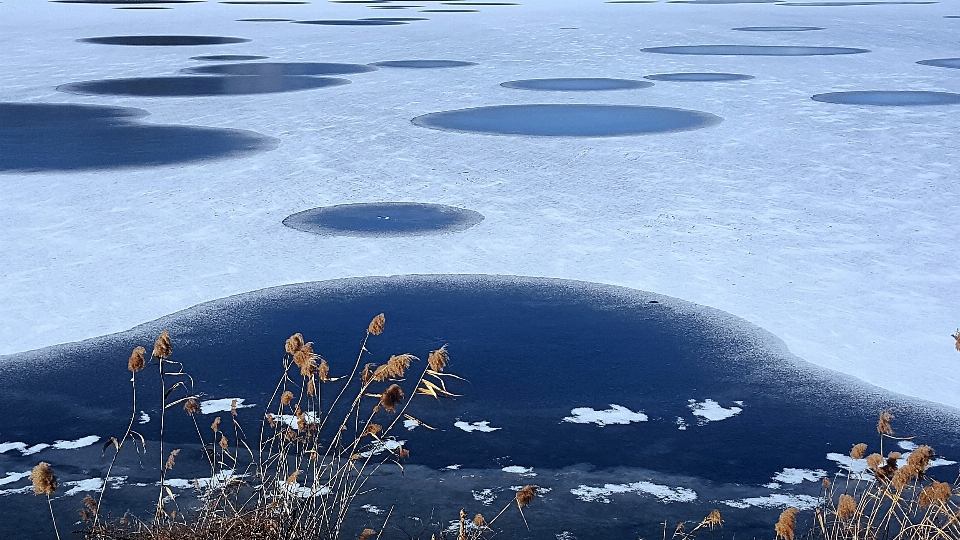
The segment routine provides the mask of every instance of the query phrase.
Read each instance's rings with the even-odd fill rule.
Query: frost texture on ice
[[[611,404],[610,409],[604,410],[597,410],[587,407],[582,407],[571,409],[572,416],[564,417],[563,422],[587,424],[585,423],[594,423],[601,427],[612,424],[619,424],[624,425],[636,422],[644,422],[648,421],[647,415],[639,411],[635,412],[621,405]]]
[[[689,400],[689,407],[694,415],[698,417],[700,423],[705,423],[713,421],[721,421],[732,417],[742,412],[743,408],[735,406],[728,408],[724,408],[717,402],[711,399],[707,399],[702,402],[698,402],[695,400]]]
[[[807,510],[817,507],[819,499],[813,496],[776,493],[763,497],[757,497],[734,500],[725,500],[720,502],[728,506],[741,509],[753,507],[772,508],[781,508],[794,507],[800,510]]]
[[[498,427],[490,427],[488,421],[484,421],[469,423],[461,421],[456,421],[454,426],[464,431],[469,432],[479,431],[480,432],[491,432],[502,429]]]
[[[581,485],[577,488],[571,489],[571,493],[579,499],[585,502],[595,502],[610,503],[610,496],[614,494],[634,493],[652,495],[664,503],[681,502],[691,502],[697,499],[696,492],[687,488],[666,486],[644,481],[625,484],[606,484],[601,487],[596,487]]]

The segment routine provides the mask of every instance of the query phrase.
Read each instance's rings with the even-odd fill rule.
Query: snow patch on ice
[[[648,416],[639,411],[634,412],[627,408],[620,405],[611,404],[610,409],[604,410],[597,410],[587,407],[573,408],[571,412],[572,416],[562,418],[564,422],[587,424],[585,423],[595,423],[600,427],[612,424],[619,424],[623,425],[635,422],[644,422],[648,420]]]
[[[726,408],[722,407],[719,403],[711,399],[705,399],[702,403],[695,400],[689,400],[689,407],[694,415],[698,417],[701,425],[708,422],[724,420],[739,414],[743,409],[737,406]]]
[[[794,507],[800,510],[807,510],[817,507],[819,499],[813,496],[776,493],[763,497],[757,497],[734,500],[730,500],[720,501],[721,503],[731,507],[743,509],[752,507],[773,508],[781,508]]]
[[[232,405],[233,399],[236,399],[237,403],[237,409],[254,407],[255,404],[244,405],[245,398],[224,398],[223,399],[205,400],[200,403],[201,411],[202,414],[210,414],[220,412],[228,412],[232,410]]]
[[[585,502],[595,502],[610,503],[610,496],[614,494],[632,493],[653,495],[663,503],[680,502],[691,502],[697,499],[696,492],[687,488],[666,486],[644,481],[625,484],[606,484],[601,487],[596,487],[581,485],[577,488],[570,490],[573,495]]]
[[[792,484],[799,484],[806,481],[816,482],[827,476],[827,472],[821,469],[814,470],[794,468],[784,468],[783,470],[775,474],[772,479],[776,482]]]
[[[461,421],[456,421],[454,426],[464,431],[469,432],[477,431],[484,432],[491,432],[502,429],[498,427],[490,427],[488,421],[484,421],[469,423]]]
[[[530,468],[514,465],[502,467],[502,471],[509,473],[517,474],[529,477],[536,476],[536,473],[534,473],[532,468]]]

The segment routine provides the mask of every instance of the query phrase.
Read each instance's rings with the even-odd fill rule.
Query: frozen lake
[[[237,295],[254,308],[263,289],[298,284],[317,291],[342,278],[432,274],[449,287],[473,283],[483,298],[445,300],[473,310],[462,316],[508,321],[498,302],[551,306],[565,314],[604,305],[609,285],[702,315],[760,349],[705,348],[702,355],[675,356],[675,372],[704,380],[695,393],[678,379],[632,403],[627,390],[600,385],[601,373],[570,382],[580,389],[548,416],[537,432],[548,446],[560,429],[596,429],[629,448],[648,437],[652,456],[684,443],[727,445],[730,468],[723,475],[691,457],[631,462],[626,451],[603,462],[589,449],[560,456],[516,451],[519,412],[496,388],[481,388],[482,364],[469,364],[474,385],[453,412],[472,430],[486,422],[502,431],[454,433],[502,441],[474,463],[455,462],[491,479],[462,492],[509,487],[499,463],[549,471],[557,506],[583,486],[619,483],[617,467],[630,469],[627,492],[673,518],[694,519],[709,503],[767,496],[762,485],[783,468],[833,471],[828,449],[868,437],[878,408],[897,405],[904,424],[956,460],[957,436],[924,422],[955,418],[960,396],[952,334],[960,325],[958,272],[960,85],[957,2],[770,2],[718,0],[663,2],[532,0],[521,2],[45,2],[4,0],[0,10],[0,180],[0,365],[8,391],[28,389],[31,371],[76,378],[68,353],[82,351],[104,366],[146,330],[126,331],[189,308]],[[404,315],[399,291],[363,297],[362,307],[318,296],[326,314],[309,328],[291,327],[251,307],[227,325],[265,321],[263,351],[293,332],[333,332],[327,346],[350,349],[355,342],[334,309],[409,318],[410,347],[502,339],[523,322],[456,334],[455,318]],[[39,396],[35,406],[80,407],[79,424],[8,416],[0,422],[0,443],[52,444],[27,455],[13,446],[0,454],[0,490],[20,489],[26,464],[55,459],[55,443],[110,432],[93,395]],[[780,440],[768,423],[814,403],[826,410],[857,410],[829,435],[756,468],[742,492],[729,488],[744,471],[736,457]],[[591,334],[567,317],[522,341],[537,350],[539,333],[582,347]],[[699,493],[694,512],[642,494],[647,482]],[[524,279],[450,277],[456,274],[557,278],[583,284],[544,297]],[[771,378],[787,365],[802,383],[788,403],[760,405],[784,389]],[[627,513],[631,502],[581,489],[581,502]],[[97,444],[69,474],[77,483],[99,467]],[[602,427],[588,419],[620,415],[647,415],[650,421]],[[0,512],[38,505],[32,498],[0,494]],[[692,325],[708,336],[714,331],[688,321],[658,335],[666,347]],[[741,368],[717,379],[706,358],[712,353]],[[813,381],[836,384],[823,404],[803,389]],[[454,459],[417,461],[428,480]],[[220,390],[260,401],[249,380]],[[502,419],[484,413],[484,398],[505,403]],[[722,422],[696,423],[718,410],[742,410]],[[574,525],[554,523],[537,534],[549,539]],[[816,482],[808,481],[784,486],[797,496]],[[752,505],[740,522],[764,523]],[[619,531],[647,531],[648,524],[634,522]],[[630,317],[615,309],[607,325]],[[616,350],[641,348],[635,340]]]

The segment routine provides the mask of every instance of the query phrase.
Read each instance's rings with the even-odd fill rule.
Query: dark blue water
[[[277,144],[277,140],[248,131],[143,123],[139,119],[149,113],[139,109],[61,104],[0,103],[0,171],[59,171],[156,166],[235,156],[273,149]]]
[[[617,90],[636,89],[650,87],[653,83],[635,80],[608,78],[551,78],[547,79],[534,79],[510,81],[501,83],[503,87],[520,89],[552,91],[594,91]]]
[[[426,114],[412,119],[415,125],[435,129],[491,134],[545,136],[596,137],[635,135],[690,130],[718,124],[723,119],[712,114],[696,111],[670,108],[635,106],[545,104],[541,105],[513,105],[482,107]]]
[[[367,20],[361,19],[359,20],[317,20],[293,21],[297,24],[323,25],[340,26],[383,26],[409,24],[408,22],[389,20]]]
[[[753,79],[754,77],[750,75],[727,73],[722,73],[706,72],[702,73],[690,72],[684,72],[680,73],[667,73],[648,75],[645,78],[658,81],[681,82],[718,82],[739,81]]]
[[[394,488],[368,499],[384,509],[396,501],[401,516],[430,514],[431,507],[448,515],[463,507],[488,513],[459,486],[495,487],[532,482],[555,490],[529,508],[530,534],[517,516],[504,538],[555,538],[558,521],[580,539],[652,537],[662,519],[698,519],[717,506],[727,518],[722,537],[767,537],[780,509],[739,511],[717,501],[773,491],[759,486],[785,467],[834,470],[827,452],[847,453],[854,442],[876,443],[874,427],[879,410],[894,409],[896,429],[955,457],[960,449],[954,412],[941,412],[799,361],[758,329],[725,314],[647,292],[571,281],[514,277],[436,275],[387,278],[364,278],[286,286],[209,303],[120,334],[1,359],[0,411],[40,411],[44,413],[0,415],[2,441],[49,441],[122,431],[128,418],[129,378],[125,361],[134,346],[149,346],[161,328],[171,332],[175,356],[209,399],[239,397],[263,407],[279,377],[284,340],[298,330],[331,365],[331,375],[344,375],[353,366],[367,323],[376,313],[386,313],[386,332],[368,342],[364,362],[383,362],[393,354],[409,352],[420,357],[446,343],[452,358],[447,370],[466,379],[446,382],[461,398],[438,401],[420,396],[408,412],[437,429],[397,432],[411,452],[405,476],[389,478]],[[568,491],[579,484],[600,485],[641,480],[678,483],[699,493],[697,504],[665,504],[634,494],[612,496],[612,504],[580,502]],[[88,477],[109,463],[96,446],[81,463],[71,452],[49,451],[20,459],[13,451],[0,457],[10,471],[18,471],[42,458],[67,478]],[[562,422],[575,407],[606,409],[611,403],[648,414],[649,422],[602,426]],[[177,462],[201,461],[193,425],[177,407],[167,423],[169,445],[186,449]],[[742,412],[726,420],[697,424],[687,401],[710,398],[727,407],[742,400]],[[20,524],[17,512],[32,502],[39,517],[47,508],[30,495],[6,497],[0,507],[0,526]],[[151,402],[157,377],[148,370],[140,373],[141,409],[157,419],[158,405]],[[465,433],[452,425],[457,421],[488,423],[502,429],[489,433]],[[506,465],[532,467],[539,476],[524,478],[499,472]],[[254,431],[263,409],[241,409],[239,419]],[[154,449],[157,424],[138,426]],[[78,498],[59,503],[65,513],[74,511]],[[437,473],[450,464],[461,464],[465,472]],[[125,474],[145,474],[134,459]],[[322,395],[334,395],[340,383],[328,383]],[[381,410],[376,420],[385,425],[393,418]],[[688,429],[678,430],[677,417],[688,419]],[[950,476],[956,470],[945,466],[936,476]],[[311,254],[300,246],[297,257]],[[202,428],[213,419],[203,415]]]
[[[425,69],[441,68],[464,67],[478,65],[474,62],[447,60],[402,60],[398,61],[386,61],[376,62],[371,65],[381,67],[402,68]]]
[[[466,230],[478,224],[485,218],[476,211],[438,204],[398,202],[387,203],[355,203],[316,208],[294,214],[282,220],[284,225],[301,231],[330,236],[356,236],[379,237],[416,236]]]
[[[740,45],[695,45],[693,46],[674,46],[643,48],[643,52],[686,55],[736,55],[759,56],[807,56],[853,54],[866,53],[871,51],[866,49],[841,47],[774,46]]]
[[[733,28],[732,30],[738,31],[761,32],[795,32],[808,31],[823,30],[823,27],[801,26],[754,26],[752,27],[743,27]]]
[[[224,61],[228,62],[237,61],[247,61],[267,59],[267,56],[253,55],[236,55],[224,54],[222,55],[207,55],[190,57],[192,60],[221,62]]]
[[[136,36],[114,36],[87,38],[78,39],[78,42],[113,45],[138,46],[192,46],[245,43],[251,41],[250,39],[233,37],[209,36],[167,35],[140,35]]]
[[[960,58],[945,58],[941,59],[935,59],[918,61],[917,64],[939,67],[958,69],[960,69]]]
[[[374,71],[377,69],[368,65],[339,63],[297,62],[259,62],[254,63],[206,65],[183,69],[185,73],[200,74],[211,74],[266,77],[267,78],[283,78],[293,76],[322,76],[356,74]]]
[[[59,91],[82,94],[163,97],[186,97],[257,94],[287,92],[323,88],[344,85],[350,83],[346,79],[303,76],[228,76],[222,77],[200,76],[180,76],[178,77],[150,77],[98,80],[66,84],[56,87]]]
[[[856,105],[889,106],[943,105],[960,103],[960,94],[944,92],[918,91],[851,91],[847,92],[836,92],[813,95],[813,100],[829,103]]]

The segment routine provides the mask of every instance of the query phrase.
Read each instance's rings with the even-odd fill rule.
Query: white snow
[[[220,412],[228,412],[232,410],[232,403],[234,399],[237,401],[237,409],[253,407],[256,405],[254,404],[244,404],[245,398],[222,398],[223,399],[206,400],[200,402],[201,412],[203,414],[210,414]]]
[[[723,504],[737,508],[761,507],[768,508],[781,508],[794,507],[800,510],[806,510],[814,508],[818,505],[819,498],[801,494],[792,494],[777,493],[762,497],[747,498],[736,500],[730,500],[718,501]]]
[[[743,409],[737,406],[726,408],[722,407],[719,403],[711,399],[705,399],[702,403],[695,400],[689,400],[688,407],[692,410],[692,414],[698,417],[701,423],[724,420],[732,417],[740,413]]]
[[[597,410],[587,407],[582,407],[574,408],[571,412],[572,416],[564,417],[562,421],[573,423],[594,423],[601,427],[612,424],[629,424],[635,422],[644,422],[648,420],[647,415],[639,411],[635,412],[621,405],[611,404],[610,409],[602,410]]]
[[[776,482],[791,484],[799,484],[805,481],[816,482],[827,476],[827,472],[821,469],[812,470],[808,469],[792,468],[784,468],[783,470],[775,474],[772,479]]]
[[[532,477],[537,475],[534,473],[532,468],[530,468],[514,465],[502,467],[502,471],[513,474],[517,474],[523,476]]]
[[[469,423],[461,421],[455,421],[454,426],[464,431],[469,432],[477,431],[486,433],[498,430],[503,428],[489,426],[489,421],[484,421]]]
[[[652,495],[664,503],[679,502],[691,502],[697,499],[697,495],[695,491],[682,487],[672,487],[644,481],[625,484],[606,484],[601,487],[582,485],[575,489],[571,489],[571,493],[584,502],[595,502],[610,503],[610,496],[615,494],[632,493]]]
[[[0,25],[5,47],[0,88],[4,101],[111,104],[146,108],[153,114],[145,121],[249,129],[282,139],[277,150],[233,159],[137,169],[3,174],[0,204],[0,306],[0,355],[118,332],[208,300],[282,284],[349,276],[471,272],[567,278],[644,289],[723,310],[769,331],[801,358],[898,392],[960,407],[960,391],[952,342],[960,284],[955,248],[960,229],[960,188],[954,174],[960,164],[960,117],[953,106],[891,108],[846,106],[813,102],[812,93],[859,89],[960,90],[954,71],[915,64],[916,60],[957,56],[954,21],[942,18],[950,5],[814,8],[765,5],[695,6],[660,2],[641,6],[572,0],[524,0],[523,5],[363,32],[353,28],[240,24],[215,1],[149,14],[31,0],[5,0]],[[114,77],[169,75],[190,64],[183,50],[100,46],[74,39],[117,34],[238,34],[253,42],[214,48],[286,61],[313,59],[361,63],[406,57],[471,59],[479,66],[446,70],[388,70],[349,76],[352,84],[331,89],[256,96],[181,98],[90,97],[55,92],[56,84]],[[448,133],[415,127],[409,120],[418,114],[475,106],[532,102],[567,99],[687,108],[721,115],[725,121],[708,129],[638,137],[549,139]],[[286,215],[320,205],[383,200],[425,201],[465,206],[487,216],[480,226],[432,239],[312,237],[280,225]],[[829,29],[803,36],[774,36],[779,42],[864,47],[872,53],[837,57],[684,57],[640,52],[642,46],[770,42],[771,36],[729,32],[762,13],[764,24],[821,25],[829,9]],[[547,76],[628,77],[681,70],[720,71],[753,74],[756,79],[734,83],[664,83],[638,91],[555,97],[498,87],[503,80]],[[325,18],[368,16],[364,6],[324,3]],[[291,244],[324,256],[290,258]]]
[[[89,436],[81,437],[76,440],[68,441],[59,440],[54,442],[51,448],[58,449],[75,449],[89,446],[100,440],[100,437],[95,435],[91,435]]]

